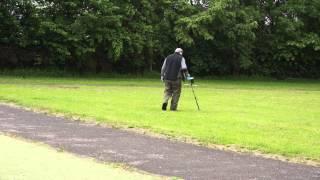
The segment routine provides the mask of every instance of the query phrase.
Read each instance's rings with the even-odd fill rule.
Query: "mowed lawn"
[[[0,134],[0,142],[1,146],[0,151],[1,156],[0,161],[1,166],[0,171],[0,179],[3,180],[74,180],[101,180],[110,179],[125,180],[129,179],[134,180],[159,180],[170,179],[168,178],[151,175],[145,173],[126,170],[124,168],[113,165],[108,165],[96,162],[91,159],[81,157],[81,158],[74,155],[62,152],[58,152],[55,150],[44,145],[31,143],[5,136]]]
[[[184,85],[178,112],[164,112],[160,111],[163,92],[163,84],[157,79],[127,79],[121,78],[117,79],[71,78],[20,78],[0,76],[0,101],[7,102],[13,102],[20,105],[48,110],[52,112],[56,112],[83,117],[87,119],[94,119],[99,122],[119,126],[141,128],[175,137],[193,139],[204,144],[215,144],[231,146],[289,157],[320,161],[320,81],[265,81],[235,80],[202,80],[197,82],[198,86],[194,88],[198,97],[201,111],[197,111],[196,105],[190,87]]]

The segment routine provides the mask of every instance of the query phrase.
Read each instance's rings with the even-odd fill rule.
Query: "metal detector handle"
[[[194,78],[190,76],[189,79],[186,79],[190,81],[190,83],[194,97],[194,99],[195,99],[198,110],[199,112],[200,110],[200,106],[199,108],[198,100],[195,94],[193,86],[194,80]]]

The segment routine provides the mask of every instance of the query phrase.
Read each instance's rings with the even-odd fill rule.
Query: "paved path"
[[[181,177],[185,179],[242,179],[285,180],[283,179],[297,180],[320,179],[320,168],[296,164],[289,163],[247,155],[210,149],[184,143],[170,141],[153,137],[149,137],[116,129],[102,127],[90,124],[66,120],[62,118],[50,117],[43,114],[35,113],[3,105],[0,105],[0,133],[7,133],[34,140],[48,144],[56,148],[62,148],[66,151],[108,162],[123,163],[148,172],[161,175]]]

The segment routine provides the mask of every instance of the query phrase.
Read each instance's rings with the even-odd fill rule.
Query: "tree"
[[[257,11],[252,6],[246,6],[237,0],[218,0],[216,1],[211,1],[208,9],[190,17],[186,17],[179,20],[177,31],[179,40],[191,46],[194,45],[196,47],[201,49],[201,51],[193,51],[196,57],[192,60],[195,72],[203,72],[206,74],[214,73],[225,74],[239,74],[243,70],[249,69],[252,63],[251,55],[255,38],[255,30],[257,27]]]
[[[132,72],[142,73],[148,71],[159,69],[165,56],[177,47],[185,48],[185,55],[193,73],[200,75],[260,75],[275,76],[279,78],[290,77],[320,77],[320,62],[319,58],[320,42],[320,2],[316,0],[190,0],[80,0],[67,0],[63,1],[53,0],[3,0],[0,4],[0,67],[53,67],[80,72],[89,71],[101,72],[112,71],[127,73]]]

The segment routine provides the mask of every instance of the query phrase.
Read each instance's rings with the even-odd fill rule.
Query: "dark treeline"
[[[57,68],[68,71],[84,72],[88,71],[95,72],[142,73],[148,71],[159,71],[163,58],[170,53],[177,47],[182,47],[185,51],[185,56],[193,74],[206,76],[217,75],[251,75],[272,76],[280,78],[293,77],[316,78],[320,77],[320,0],[314,0],[63,0],[1,0],[0,5],[0,65],[1,69],[26,68]]]

